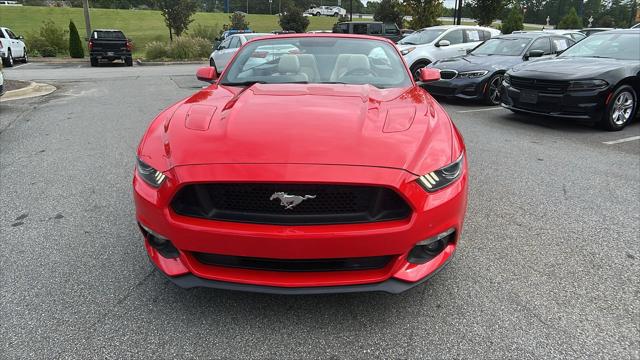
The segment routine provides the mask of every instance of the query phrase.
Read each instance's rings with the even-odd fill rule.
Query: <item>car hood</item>
[[[628,66],[628,62],[620,60],[613,59],[578,57],[557,57],[552,59],[535,61],[522,64],[514,67],[510,70],[509,74],[516,76],[555,80],[561,79],[566,80],[596,78],[606,73],[620,69]]]
[[[214,85],[169,108],[153,122],[140,145],[138,153],[146,162],[162,171],[174,166],[227,163],[240,164],[320,164],[370,166],[402,169],[419,174],[449,164],[453,158],[452,124],[443,109],[424,91],[416,86],[399,89],[380,89],[367,85],[256,84],[246,89]]]
[[[435,67],[442,70],[447,69],[455,70],[459,72],[478,70],[505,70],[523,62],[522,56],[497,56],[499,55],[486,56],[466,55],[466,56],[442,60],[433,63],[433,67]]]

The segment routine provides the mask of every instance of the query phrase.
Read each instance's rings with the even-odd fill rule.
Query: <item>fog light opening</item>
[[[407,261],[414,264],[424,264],[438,256],[446,247],[450,243],[455,242],[455,229],[450,229],[436,236],[417,243],[409,253]]]
[[[138,224],[143,235],[150,246],[157,250],[159,254],[165,258],[170,259],[179,258],[179,252],[171,242],[170,240],[156,233],[143,225],[139,223]]]

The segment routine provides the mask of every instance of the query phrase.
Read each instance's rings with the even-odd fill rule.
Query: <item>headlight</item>
[[[401,50],[401,54],[403,55],[407,55],[408,54],[416,49],[416,47],[411,47],[409,48],[408,48]]]
[[[592,80],[585,80],[571,81],[568,90],[578,91],[579,90],[594,90],[606,88],[609,84],[606,81],[598,79]]]
[[[462,72],[458,73],[458,78],[467,78],[469,79],[474,78],[478,78],[484,76],[489,72],[485,70],[479,70],[477,71],[472,71]]]
[[[460,175],[462,173],[464,157],[464,152],[456,161],[449,165],[420,177],[416,180],[427,192],[434,192],[447,186],[457,179]]]
[[[158,171],[141,160],[137,157],[137,166],[136,166],[138,173],[142,179],[150,185],[157,188],[162,184],[166,177],[162,172]]]
[[[510,75],[506,73],[505,73],[503,77],[503,83],[509,85],[511,84],[510,79]]]

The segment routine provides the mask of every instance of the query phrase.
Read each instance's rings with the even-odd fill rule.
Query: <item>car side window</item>
[[[544,53],[544,55],[548,55],[552,53],[551,49],[550,40],[548,37],[543,37],[545,38],[540,38],[535,40],[532,44],[529,49],[529,53],[533,50],[542,50]]]
[[[240,38],[236,36],[232,38],[230,43],[229,48],[239,48],[241,45]]]
[[[367,34],[367,24],[354,24],[353,27],[353,33],[356,34]]]
[[[0,38],[5,38],[4,32],[1,28],[0,31]]]
[[[394,24],[385,24],[385,34],[392,35],[396,35],[400,32]]]
[[[484,39],[482,40],[487,40],[491,39],[492,35],[490,31],[484,30],[482,32],[484,36]]]
[[[369,29],[370,32],[369,33],[373,35],[381,35],[382,33],[382,24],[370,24]]]
[[[581,40],[585,38],[586,36],[584,34],[578,33],[574,33],[570,34],[573,40],[577,41],[576,42]]]
[[[465,36],[465,42],[477,42],[482,41],[480,31],[476,30],[464,30]]]
[[[553,47],[553,52],[555,53],[560,52],[565,50],[573,44],[573,41],[567,38],[561,37],[554,37],[553,39],[552,37]]]
[[[229,48],[229,45],[231,40],[232,39],[228,38],[224,40],[223,40],[221,44],[219,46],[220,49],[225,49]]]
[[[6,31],[9,37],[9,38],[13,39],[17,39],[17,37],[12,31],[7,29]]]
[[[443,40],[448,40],[450,43],[450,45],[460,44],[464,42],[463,34],[462,30],[455,30],[446,34],[442,39]]]

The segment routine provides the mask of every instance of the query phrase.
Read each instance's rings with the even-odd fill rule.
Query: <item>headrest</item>
[[[299,73],[300,69],[300,63],[296,55],[288,54],[284,54],[286,55],[281,56],[279,60],[278,67],[278,72],[281,74],[287,74],[291,73],[295,74]]]
[[[315,58],[314,55],[310,54],[298,54],[297,56],[299,60],[300,65],[303,66],[309,67],[314,66],[315,62]]]
[[[367,56],[362,54],[354,54],[349,58],[348,67],[348,71],[350,71],[356,69],[362,69],[369,70],[370,68],[370,64],[369,60]]]

